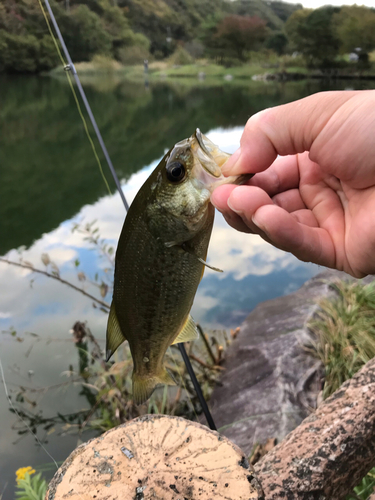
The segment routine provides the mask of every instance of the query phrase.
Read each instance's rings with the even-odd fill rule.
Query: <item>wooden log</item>
[[[261,489],[255,477],[253,470],[241,450],[226,438],[202,425],[179,417],[159,415],[147,415],[110,430],[98,438],[93,439],[77,448],[68,458],[52,479],[45,500],[173,500],[243,500],[264,499]]]
[[[306,419],[277,446],[273,449],[255,465],[257,477],[262,486],[267,500],[291,499],[296,500],[341,500],[356,486],[371,468],[375,466],[375,358],[369,362],[351,379],[347,381],[310,416]]]

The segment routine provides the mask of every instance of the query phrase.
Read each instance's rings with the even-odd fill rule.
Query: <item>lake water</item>
[[[108,193],[84,131],[70,90],[65,81],[50,78],[2,77],[0,84],[0,254],[17,263],[20,258],[44,270],[41,255],[46,253],[58,267],[62,277],[100,298],[99,289],[88,282],[104,274],[108,264],[78,232],[72,232],[73,224],[96,221],[101,236],[115,246],[126,214],[104,161],[105,173],[113,194]],[[131,201],[139,188],[163,155],[174,143],[188,136],[198,127],[223,149],[231,153],[236,149],[247,118],[259,110],[296,99],[321,90],[343,88],[347,86],[319,82],[277,83],[251,82],[197,82],[193,85],[182,81],[151,83],[147,88],[141,83],[129,83],[112,78],[84,79],[87,95],[127,197]],[[0,262],[0,352],[6,383],[14,401],[19,386],[31,388],[30,399],[22,404],[23,411],[44,416],[69,413],[87,407],[87,401],[77,387],[46,390],[67,380],[70,365],[77,369],[78,357],[69,332],[76,320],[86,321],[97,339],[104,345],[106,317],[87,297],[52,279]],[[294,291],[321,269],[314,265],[300,262],[290,255],[275,249],[256,236],[237,233],[226,225],[218,213],[209,250],[209,263],[224,270],[223,275],[207,269],[199,288],[192,311],[193,316],[205,328],[236,328],[259,302]],[[0,494],[6,500],[13,498],[15,471],[21,467],[45,464],[52,461],[29,434],[18,435],[23,426],[9,408],[3,385],[0,385]],[[77,436],[60,427],[62,434],[38,435],[47,441],[46,447],[56,461],[64,460],[77,443]],[[352,88],[370,88],[371,84],[349,83]],[[84,282],[79,281],[76,271],[85,273],[88,279]],[[110,290],[104,300],[110,301]]]

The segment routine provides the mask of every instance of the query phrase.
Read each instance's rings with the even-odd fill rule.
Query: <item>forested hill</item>
[[[148,56],[161,59],[172,54],[177,47],[190,43],[192,56],[204,56],[207,40],[214,36],[216,27],[228,16],[237,16],[256,19],[258,24],[255,28],[264,31],[257,37],[264,40],[267,35],[281,31],[285,22],[294,11],[303,7],[281,1],[243,0],[51,0],[52,6],[74,60],[79,61],[89,60],[98,54],[113,58],[125,64],[131,64],[141,61]],[[11,72],[36,72],[50,69],[58,64],[54,47],[37,0],[0,0],[0,71]]]
[[[292,4],[281,1],[243,0],[230,1],[226,0],[119,0],[118,5],[125,7],[133,29],[146,35],[151,40],[151,51],[165,51],[166,40],[167,36],[175,40],[189,41],[200,36],[208,24],[216,22],[226,15],[235,14],[242,16],[256,16],[265,21],[268,27],[273,30],[281,30],[285,22],[294,11],[303,7],[299,4]]]

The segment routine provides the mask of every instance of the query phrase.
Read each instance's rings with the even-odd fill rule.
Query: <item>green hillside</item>
[[[195,43],[195,47],[198,52],[192,57],[209,57],[215,52],[207,50],[209,46],[220,49],[220,58],[227,48],[229,39],[227,19],[231,18],[233,33],[233,22],[239,23],[238,18],[253,19],[255,24],[253,30],[259,29],[254,47],[244,47],[244,51],[255,50],[273,33],[281,31],[286,20],[299,6],[280,1],[245,0],[51,0],[52,7],[74,61],[88,61],[99,54],[126,64],[140,63],[145,58],[161,59],[169,56],[179,47]],[[54,68],[58,63],[55,49],[38,2],[29,0],[0,0],[0,72],[13,73],[35,73]]]
[[[242,16],[257,16],[266,21],[269,28],[276,30],[281,30],[284,24],[291,14],[295,11],[302,8],[302,4],[293,4],[281,1],[246,0],[236,0],[230,4],[233,11]]]

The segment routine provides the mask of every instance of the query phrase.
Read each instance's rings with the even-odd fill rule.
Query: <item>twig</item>
[[[104,398],[104,395],[97,399],[97,400],[95,404],[91,409],[87,415],[80,428],[79,435],[82,435],[83,432],[92,415],[93,415]]]
[[[68,286],[81,293],[102,306],[110,310],[110,305],[107,303],[98,299],[92,295],[86,292],[82,289],[56,275],[50,273],[46,271],[41,270],[31,266],[19,263],[0,257],[0,261],[5,263],[30,270],[37,273],[42,274],[50,278],[52,278]]]
[[[214,365],[217,365],[216,359],[210,346],[206,336],[203,330],[199,324],[196,325],[199,331],[209,354]]]
[[[194,355],[190,354],[190,358],[198,363],[204,367],[209,369],[219,371],[224,370],[224,367],[222,367],[218,365],[210,365],[206,363],[199,358]]]

